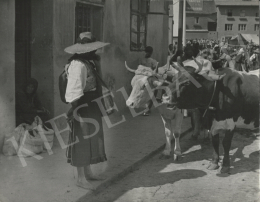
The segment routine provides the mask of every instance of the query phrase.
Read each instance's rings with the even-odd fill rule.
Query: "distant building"
[[[217,16],[216,7],[214,1],[215,0],[186,0],[187,7],[186,8],[186,38],[187,40],[192,39],[199,39],[203,38],[210,39],[217,39],[217,34],[216,30],[217,26]]]
[[[228,0],[230,1],[215,0],[215,2],[217,9],[217,25],[218,39],[222,40],[230,38],[235,35],[239,33],[246,34],[258,34],[259,36],[259,1],[257,0]]]

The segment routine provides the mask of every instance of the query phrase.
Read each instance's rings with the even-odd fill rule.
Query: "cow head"
[[[143,74],[139,73],[143,71],[139,70],[140,69],[134,70],[129,68],[125,62],[125,64],[126,68],[131,72],[136,74],[131,81],[132,89],[131,93],[127,101],[126,100],[126,105],[131,108],[136,108],[145,107],[145,105],[151,98],[154,95],[153,92],[156,87],[162,85],[162,83],[158,81],[158,79],[154,76],[153,72],[144,72]]]

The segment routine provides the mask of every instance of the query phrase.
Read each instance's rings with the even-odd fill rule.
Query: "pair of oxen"
[[[244,119],[245,125],[254,122],[255,127],[259,127],[259,70],[250,73],[240,72],[227,68],[218,69],[218,74],[225,74],[223,79],[216,81],[210,81],[199,74],[197,67],[193,65],[185,66],[175,63],[175,67],[177,66],[178,70],[169,65],[158,68],[157,73],[144,66],[138,66],[137,70],[130,69],[125,62],[127,69],[135,74],[131,82],[132,88],[131,94],[125,104],[131,108],[137,108],[144,107],[147,102],[153,100],[155,107],[159,110],[165,129],[166,141],[166,145],[162,154],[166,157],[170,157],[172,153],[171,144],[172,137],[176,138],[173,152],[175,161],[181,154],[180,139],[182,120],[183,122],[183,109],[191,109],[200,111],[203,114],[210,114],[211,119],[210,122],[210,131],[213,148],[213,156],[212,160],[208,166],[208,170],[215,170],[219,169],[219,173],[228,173],[230,169],[230,160],[229,153],[236,123],[240,116]],[[167,108],[167,104],[163,102],[157,102],[156,95],[158,92],[165,91],[170,82],[165,82],[164,73],[170,74],[173,78],[171,88],[174,97],[175,107],[171,110]],[[223,142],[224,156],[221,168],[219,165],[219,135],[224,134]],[[192,133],[198,133],[200,129],[199,126],[198,113],[194,128],[198,129]],[[208,61],[204,60],[202,64],[212,64]]]

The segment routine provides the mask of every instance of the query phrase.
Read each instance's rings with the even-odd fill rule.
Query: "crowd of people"
[[[183,49],[178,49],[178,43],[170,44],[168,47],[168,63],[177,69],[176,63],[183,65],[186,65],[190,63],[195,62],[199,68],[203,69],[205,70],[199,73],[204,77],[209,80],[217,80],[222,79],[224,75],[217,75],[217,69],[222,68],[229,68],[234,69],[238,71],[242,71],[247,72],[254,70],[259,69],[259,48],[250,43],[245,47],[232,46],[227,43],[216,40],[210,39],[195,39],[193,40],[188,40],[186,46],[183,47]],[[141,59],[140,65],[142,65],[155,69],[158,63],[155,59],[151,58],[153,51],[152,47],[148,46],[145,50],[145,57]],[[151,101],[148,106],[143,115],[149,115],[151,111],[152,103]],[[202,59],[206,59],[209,63],[203,66],[199,61],[202,61]],[[170,97],[170,103],[168,104],[168,108],[171,109],[172,105]],[[170,93],[167,94],[170,96]]]
[[[221,62],[225,61],[227,67],[240,71],[244,71],[248,72],[254,70],[259,69],[259,50],[258,46],[254,45],[253,43],[249,43],[245,46],[237,46],[231,45],[226,42],[220,42],[216,40],[210,40],[202,39],[198,40],[197,39],[193,40],[188,40],[186,46],[181,50],[177,50],[177,41],[175,45],[171,44],[169,46],[168,52],[173,61],[177,61],[177,57],[182,55],[185,48],[189,47],[193,47],[195,53],[194,57],[201,56],[205,59],[211,61],[214,69],[219,68]]]

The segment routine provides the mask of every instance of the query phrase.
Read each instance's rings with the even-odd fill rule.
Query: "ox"
[[[126,105],[131,108],[137,108],[144,107],[147,102],[152,99],[153,100],[156,98],[154,93],[158,86],[161,86],[163,82],[159,81],[154,72],[148,68],[143,66],[139,66],[137,70],[130,69],[125,62],[125,64],[127,69],[131,72],[136,73],[131,82],[132,87],[132,91],[127,101],[126,100]],[[177,160],[181,153],[180,143],[179,140],[181,131],[181,127],[183,119],[183,114],[182,110],[176,107],[172,110],[167,109],[167,105],[161,102],[157,107],[161,116],[163,123],[165,128],[166,142],[165,148],[160,158],[170,158],[171,152],[171,141],[173,136],[175,138],[174,155],[174,160]],[[174,74],[176,70],[171,67],[171,72]],[[159,68],[159,71],[166,68],[166,66],[162,67],[164,68]]]
[[[181,68],[178,78],[181,85],[179,85],[179,96],[177,99],[177,107],[181,108],[192,109],[198,108],[203,109],[213,108],[213,120],[211,125],[211,129],[213,150],[213,158],[208,167],[209,170],[215,170],[219,168],[219,134],[225,134],[222,143],[224,151],[224,156],[220,173],[228,173],[230,169],[230,162],[229,153],[236,123],[236,122],[240,116],[244,119],[245,125],[254,122],[256,128],[259,126],[259,74],[251,74],[230,69],[224,68],[218,70],[219,74],[227,74],[222,80],[216,82],[207,80],[195,71],[194,67],[186,66]],[[201,87],[196,87],[193,82],[187,81],[182,83],[181,81],[185,79],[183,75],[188,73],[192,77],[201,84]]]

